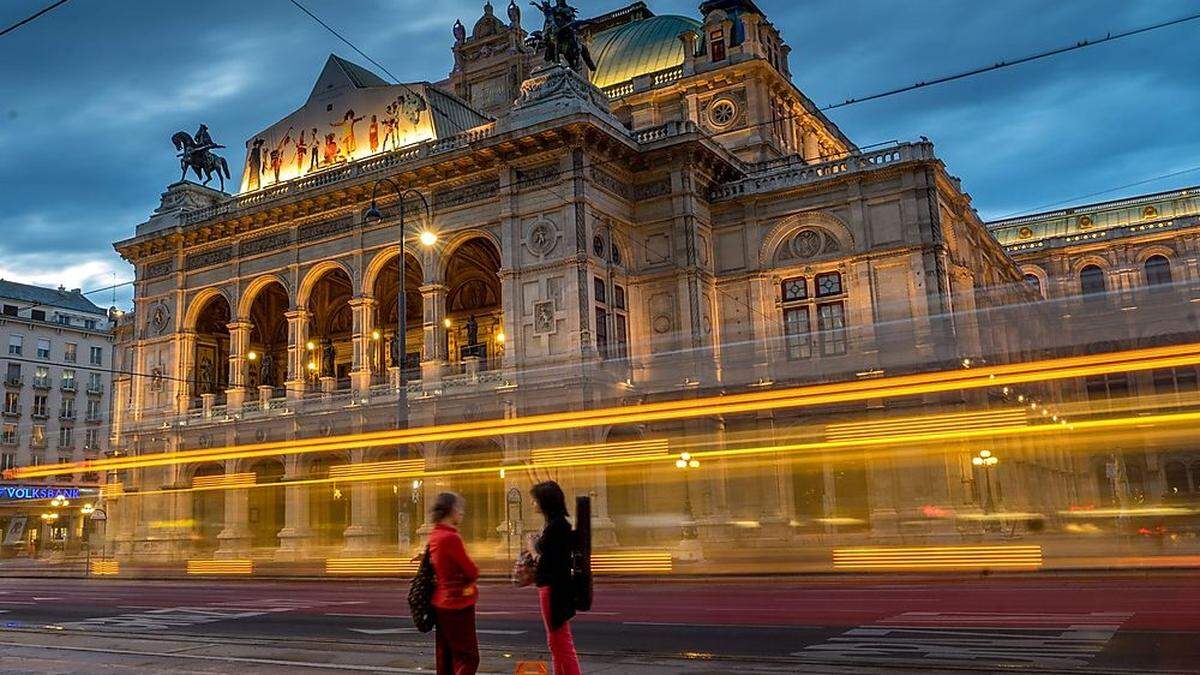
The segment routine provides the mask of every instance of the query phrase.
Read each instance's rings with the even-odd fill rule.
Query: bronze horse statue
[[[220,189],[224,193],[224,180],[232,177],[226,160],[210,150],[214,148],[225,147],[213,143],[208,136],[207,128],[202,125],[200,130],[197,134],[198,141],[185,131],[179,131],[172,136],[172,141],[179,153],[181,168],[181,181],[186,178],[188,167],[192,168],[197,178],[203,177],[202,185],[207,185],[215,172],[220,182]]]

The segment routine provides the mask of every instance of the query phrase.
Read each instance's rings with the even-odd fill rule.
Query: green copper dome
[[[592,76],[592,83],[602,88],[630,80],[638,76],[678,66],[684,62],[684,46],[678,36],[685,31],[696,31],[701,24],[688,17],[668,15],[652,17],[600,32],[593,37],[589,48],[597,67]]]

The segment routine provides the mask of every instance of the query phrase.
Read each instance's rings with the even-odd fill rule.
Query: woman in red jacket
[[[475,675],[480,661],[476,631],[475,610],[479,569],[468,555],[458,529],[465,515],[465,501],[460,495],[448,492],[439,494],[431,510],[434,527],[429,537],[429,551],[437,585],[432,600],[436,615],[436,671],[438,675]]]

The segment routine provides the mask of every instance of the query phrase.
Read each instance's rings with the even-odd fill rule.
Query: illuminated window
[[[783,281],[782,285],[783,301],[787,302],[807,299],[807,284],[805,278],[801,277],[795,277]]]
[[[43,424],[36,424],[31,426],[30,441],[30,447],[45,447],[46,443],[46,426]]]
[[[831,300],[846,293],[840,272],[833,271],[818,274],[813,277],[813,289],[816,293],[811,296],[807,279],[803,277],[786,278],[781,285],[782,298],[784,306],[784,330],[786,355],[789,360],[805,359],[812,356],[814,334],[812,321],[815,317],[821,355],[828,356],[844,354],[847,348],[845,329],[845,313],[844,302]],[[813,299],[823,300],[818,304],[813,303]]]
[[[846,344],[844,306],[842,302],[821,304],[818,309],[822,351],[822,355],[838,355],[846,353]]]
[[[837,272],[823,273],[816,276],[816,285],[817,297],[827,297],[835,295],[840,295],[842,292],[841,274]]]
[[[18,441],[17,430],[17,425],[12,423],[5,423],[0,430],[0,443],[7,445],[16,445]]]
[[[1172,282],[1172,275],[1170,263],[1166,257],[1160,255],[1156,255],[1147,259],[1144,266],[1147,284],[1152,287],[1156,287],[1169,286]]]
[[[61,388],[65,391],[75,391],[77,386],[76,377],[76,371],[73,369],[63,369],[61,376]]]
[[[75,343],[66,343],[64,346],[64,361],[70,363],[75,363],[77,359],[77,349],[78,345]]]
[[[785,348],[788,360],[799,360],[811,357],[812,352],[809,310],[807,306],[784,309]]]
[[[1081,270],[1080,277],[1081,291],[1084,296],[1102,296],[1106,291],[1106,285],[1103,271],[1097,265],[1088,265]]]
[[[17,392],[6,392],[5,396],[4,409],[5,414],[13,415],[20,414],[20,394]]]
[[[710,31],[710,50],[713,63],[725,60],[726,56],[726,48],[724,35],[722,29],[718,29]]]

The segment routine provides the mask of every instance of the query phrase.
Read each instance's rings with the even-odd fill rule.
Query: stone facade
[[[116,249],[136,267],[136,307],[122,349],[134,371],[154,376],[122,380],[114,442],[122,453],[145,455],[337,436],[355,432],[486,420],[949,368],[976,358],[997,364],[1030,357],[1042,337],[1011,318],[1038,299],[926,140],[861,153],[792,83],[785,44],[752,2],[705,3],[702,21],[683,20],[681,60],[664,70],[640,68],[638,48],[599,55],[598,71],[632,73],[632,79],[599,88],[574,73],[540,64],[522,45],[523,30],[488,13],[455,48],[456,68],[442,86],[497,121],[232,197],[185,182],[168,187],[161,210]],[[535,520],[523,500],[540,452],[569,452],[599,444],[667,442],[661,464],[561,469],[553,475],[572,493],[593,495],[597,546],[676,546],[690,522],[701,548],[740,542],[788,549],[808,535],[939,536],[946,526],[920,519],[928,507],[979,508],[968,446],[938,447],[920,458],[857,456],[803,464],[781,457],[747,467],[718,460],[690,473],[673,468],[681,444],[832,435],[839,424],[903,415],[908,403],[891,400],[742,415],[464,440],[190,462],[110,473],[125,496],[113,500],[111,532],[119,553],[153,561],[203,556],[304,560],[410,552],[424,532],[423,503],[443,489],[465,493],[471,513],[466,535],[480,555],[508,556]],[[1069,456],[1023,440],[1011,448],[1023,460],[1004,476],[1006,506],[1052,512],[1076,499],[1077,469]],[[328,482],[359,467],[411,461],[438,475],[424,481]],[[588,23],[592,44],[619,44],[611,32],[655,17],[640,3]],[[363,218],[382,177],[418,191],[432,207],[406,195],[403,270],[399,264],[400,202],[387,183],[378,191],[379,221]],[[948,413],[1003,406],[982,392],[923,400]],[[267,489],[187,490],[248,479]],[[396,337],[401,310],[408,329]]]

